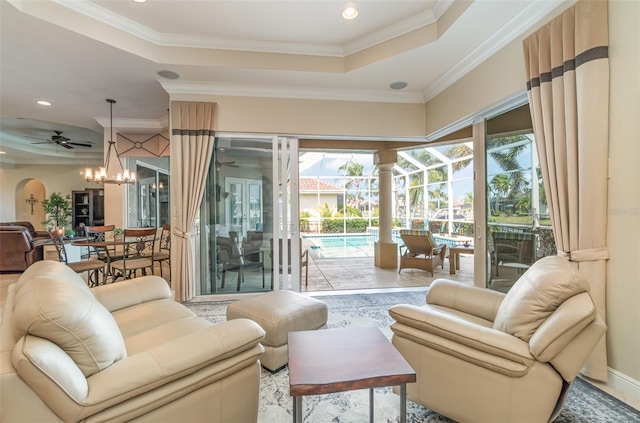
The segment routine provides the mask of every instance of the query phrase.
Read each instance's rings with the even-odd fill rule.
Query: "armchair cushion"
[[[528,342],[539,326],[567,299],[581,293],[590,291],[587,280],[570,265],[564,258],[557,256],[544,257],[544,265],[532,267],[520,277],[518,281],[505,296],[497,312],[493,328],[506,332]]]
[[[124,340],[114,318],[105,307],[100,304],[88,290],[80,289],[63,279],[36,276],[27,280],[20,288],[16,295],[14,310],[14,332],[18,338],[28,334],[51,341],[67,353],[86,377],[106,368],[127,355]]]

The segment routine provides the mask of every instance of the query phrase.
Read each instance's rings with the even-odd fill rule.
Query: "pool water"
[[[354,235],[330,235],[308,236],[302,236],[305,243],[311,251],[320,258],[336,258],[359,257],[374,257],[374,245],[377,240],[376,236],[360,234]]]

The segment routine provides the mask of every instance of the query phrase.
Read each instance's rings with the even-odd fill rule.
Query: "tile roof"
[[[314,192],[318,191],[323,192],[343,192],[343,187],[326,182],[317,178],[299,178],[299,192]]]

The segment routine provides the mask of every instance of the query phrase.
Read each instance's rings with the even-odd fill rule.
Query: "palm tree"
[[[364,165],[360,163],[354,162],[350,160],[341,166],[337,169],[342,172],[344,177],[349,177],[345,183],[345,187],[347,190],[354,186],[356,192],[355,197],[356,203],[360,198],[360,185],[363,180],[363,175]]]
[[[493,177],[490,182],[490,185],[494,194],[495,201],[497,206],[497,198],[505,199],[510,191],[511,190],[510,179],[507,174],[498,174]]]

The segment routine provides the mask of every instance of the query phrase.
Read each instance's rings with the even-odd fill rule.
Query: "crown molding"
[[[562,5],[566,6],[567,1],[559,0],[549,0],[542,2],[532,2],[516,15],[490,37],[487,39],[423,91],[423,100],[427,102],[432,99],[471,71],[481,63],[500,50],[505,46],[537,24],[543,18]]]
[[[289,43],[283,42],[268,42],[256,40],[240,40],[220,37],[165,33],[160,33],[126,18],[87,0],[52,0],[57,4],[159,46],[191,48],[206,48],[224,50],[325,56],[344,57],[413,31],[437,21],[455,1],[453,0],[439,0],[432,10],[416,14],[402,21],[398,22],[343,45]]]
[[[227,83],[216,83],[157,80],[170,95],[218,95],[225,96],[258,97],[299,99],[322,100],[353,101],[399,103],[415,103],[424,104],[421,92],[364,91],[345,89],[306,89],[294,87],[285,87]]]
[[[113,119],[113,127],[122,130],[138,130],[153,131],[157,132],[166,129],[168,126],[168,117],[167,116],[157,119],[141,119],[123,118]],[[111,125],[109,117],[95,117],[94,119],[104,128],[108,128]]]

